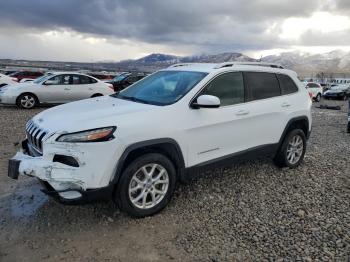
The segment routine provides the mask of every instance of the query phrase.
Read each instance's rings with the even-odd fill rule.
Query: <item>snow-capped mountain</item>
[[[205,54],[186,56],[178,56],[167,54],[153,54],[137,59],[126,60],[118,62],[104,61],[92,63],[76,62],[39,61],[0,59],[0,66],[24,67],[45,68],[50,68],[50,70],[77,70],[108,71],[141,71],[152,72],[169,66],[178,63],[201,63],[205,62],[210,63],[219,63],[233,61],[242,61],[253,62],[260,61],[240,53],[234,52],[226,52],[217,54]],[[323,72],[326,73],[335,73],[350,74],[350,52],[336,50],[328,53],[316,54],[305,53],[298,51],[290,52],[286,52],[276,55],[264,56],[261,61],[280,64],[287,68],[297,71],[298,74],[303,75],[315,74]]]
[[[350,52],[346,52],[340,50],[336,50],[329,53],[317,54],[304,53],[299,51],[286,52],[276,55],[272,55],[264,57],[260,60],[263,62],[275,63],[280,64],[285,67],[296,71],[299,73],[322,72],[320,71],[329,72],[350,72]],[[254,62],[258,60],[242,54],[234,52],[224,52],[226,53],[214,54],[205,54],[181,57],[179,56],[163,54],[152,54],[139,59],[122,61],[117,63],[117,66],[128,69],[151,71],[157,70],[178,63],[201,63],[205,62],[210,63],[219,63],[231,61],[241,61]]]
[[[172,55],[160,54],[152,54],[136,60],[134,60],[134,63],[138,64],[142,64],[147,65],[155,63],[161,64],[166,63],[164,64],[173,63],[178,63],[181,58],[177,56]]]
[[[255,59],[251,58],[240,53],[233,53],[225,52],[227,53],[222,53],[214,55],[213,54],[205,55],[206,54],[200,55],[183,57],[180,61],[181,62],[188,62],[192,63],[196,62],[207,63],[219,63],[233,61],[238,61],[251,62],[256,61]]]
[[[122,67],[128,69],[135,69],[148,71],[152,71],[172,65],[178,63],[218,63],[232,61],[257,61],[254,59],[239,53],[227,53],[229,52],[212,55],[205,54],[181,57],[172,55],[162,54],[152,54],[139,59],[133,60],[127,60],[117,63],[118,67]]]

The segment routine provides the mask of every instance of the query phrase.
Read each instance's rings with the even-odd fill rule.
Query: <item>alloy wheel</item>
[[[35,98],[33,96],[29,95],[25,95],[21,97],[20,102],[21,106],[24,108],[30,108],[34,107],[35,103]]]
[[[138,208],[143,209],[149,209],[155,206],[161,202],[164,198],[167,193],[169,186],[169,176],[167,171],[164,167],[160,165],[155,163],[151,163],[143,166],[134,173],[130,181],[128,191],[130,200],[132,204]]]
[[[300,135],[296,135],[292,137],[288,144],[287,149],[287,159],[289,163],[293,165],[297,163],[300,159],[303,153],[304,145],[302,137]]]

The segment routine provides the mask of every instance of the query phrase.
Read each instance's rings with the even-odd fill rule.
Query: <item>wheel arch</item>
[[[291,129],[292,130],[298,128],[302,130],[307,138],[309,138],[310,134],[309,125],[309,120],[307,116],[299,116],[301,117],[296,117],[289,120],[283,132],[279,141],[279,146],[282,144],[285,137]]]
[[[93,98],[103,96],[103,94],[101,93],[95,93],[90,97]]]
[[[34,96],[34,97],[39,105],[40,101],[37,95],[31,92],[23,92],[19,94],[16,99],[16,103],[18,106],[18,101],[19,97],[26,94],[30,94],[30,95]]]
[[[178,178],[182,180],[184,176],[185,164],[184,159],[181,148],[177,142],[173,139],[169,138],[163,138],[159,139],[156,139],[139,142],[128,146],[124,151],[118,161],[116,171],[112,180],[113,187],[116,188],[122,173],[127,166],[134,160],[138,157],[144,154],[149,153],[160,153],[164,155],[170,159],[173,163],[175,167]]]

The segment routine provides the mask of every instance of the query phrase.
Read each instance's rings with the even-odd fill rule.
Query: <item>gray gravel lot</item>
[[[112,203],[99,203],[81,206],[64,206],[53,201],[42,194],[37,181],[31,178],[20,178],[18,182],[7,178],[7,160],[17,151],[12,144],[23,138],[25,121],[43,109],[24,111],[9,107],[0,107],[0,261],[37,261],[41,260],[54,261],[62,260],[71,261],[100,261],[104,260],[121,261],[233,261],[260,260],[276,261],[350,261],[350,134],[346,134],[346,119],[347,105],[340,111],[313,109],[314,125],[304,162],[298,169],[276,169],[271,160],[265,159],[233,165],[232,167],[209,171],[187,185],[180,186],[169,206],[161,213],[153,217],[144,219],[132,219],[119,212]]]

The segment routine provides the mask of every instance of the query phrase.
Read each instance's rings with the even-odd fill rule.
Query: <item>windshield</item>
[[[115,82],[119,82],[125,79],[128,75],[126,74],[122,74],[118,76],[117,76],[112,80]]]
[[[47,74],[49,75],[45,75],[41,77],[40,77],[33,81],[33,83],[38,84],[45,81],[53,75],[51,74]]]
[[[180,99],[188,92],[207,75],[207,73],[199,72],[175,71],[160,71],[152,75],[137,82],[126,89],[120,92],[113,95],[118,98],[130,100],[138,102],[156,105],[168,105],[174,103]]]

